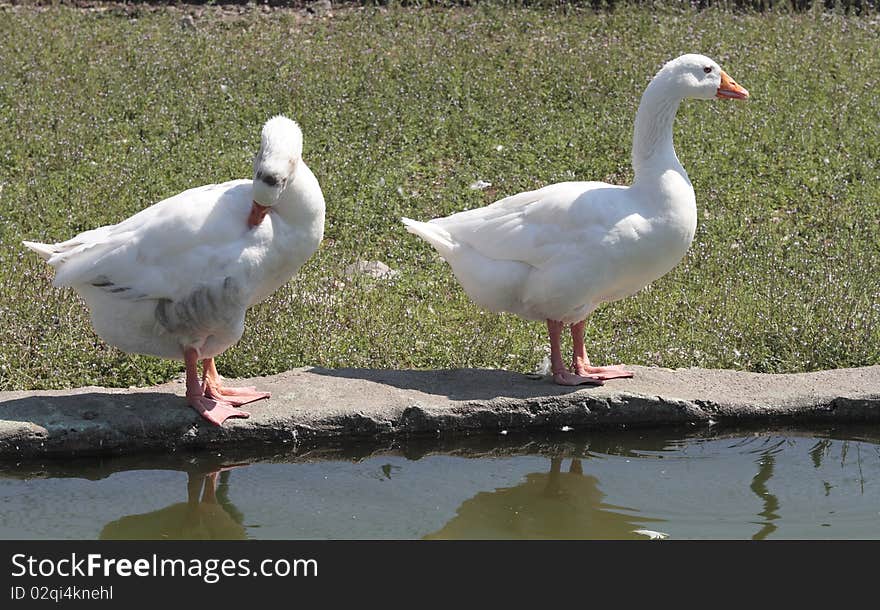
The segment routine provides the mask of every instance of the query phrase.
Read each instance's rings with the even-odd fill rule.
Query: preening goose
[[[90,310],[93,328],[102,339],[124,351],[185,360],[187,403],[206,419],[218,426],[229,417],[249,417],[248,413],[235,407],[270,395],[251,388],[224,388],[213,359],[239,340],[243,332],[246,308],[263,300],[290,279],[317,249],[323,237],[325,205],[320,185],[302,158],[302,132],[295,122],[281,115],[269,119],[262,128],[260,149],[254,160],[254,180],[243,179],[193,188],[155,204],[117,224],[86,231],[69,240],[54,244],[23,242],[55,268],[54,286],[70,286],[84,299]],[[199,380],[198,361],[203,360],[204,381]]]
[[[644,91],[635,121],[632,156],[635,179],[631,186],[619,186],[598,182],[565,182],[510,196],[487,206],[424,222],[403,218],[406,228],[430,243],[449,264],[466,293],[478,305],[495,312],[510,312],[531,320],[546,320],[550,338],[553,381],[561,385],[601,384],[607,379],[633,376],[618,366],[591,366],[584,345],[584,320],[598,306],[633,294],[672,269],[683,258],[695,234],[697,214],[693,187],[673,148],[673,120],[682,99],[746,99],[750,95],[708,57],[688,53],[666,63]],[[570,325],[574,351],[571,371],[567,370],[560,351],[560,336],[565,325]]]

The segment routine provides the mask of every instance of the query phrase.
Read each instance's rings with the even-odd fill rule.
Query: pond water
[[[525,539],[650,539],[653,535],[677,539],[880,539],[880,430],[851,428],[831,431],[722,432],[685,430],[606,432],[520,437],[497,436],[415,442],[387,447],[366,446],[225,454],[166,455],[161,457],[88,459],[0,465],[0,539]]]

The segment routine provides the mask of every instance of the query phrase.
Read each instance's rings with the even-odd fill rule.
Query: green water
[[[0,465],[0,539],[341,539],[524,538],[649,539],[648,531],[678,539],[880,539],[880,430],[854,429],[814,432],[738,432],[688,431],[595,433],[512,438],[501,436],[412,443],[388,447],[364,446],[324,449],[297,447],[282,453],[168,455],[151,458],[88,459]]]

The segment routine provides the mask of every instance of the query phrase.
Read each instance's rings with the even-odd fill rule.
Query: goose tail
[[[56,252],[53,246],[49,244],[39,243],[40,242],[22,241],[23,245],[38,254],[42,258],[47,261],[53,256]]]
[[[453,240],[452,236],[444,229],[435,224],[427,222],[422,222],[403,217],[401,220],[409,232],[417,235],[432,245],[441,255],[445,257],[456,249],[457,245]]]

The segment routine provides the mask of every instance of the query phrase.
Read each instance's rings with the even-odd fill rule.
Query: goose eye
[[[707,66],[703,68],[704,73],[708,73],[712,72],[712,67],[708,66]]]

